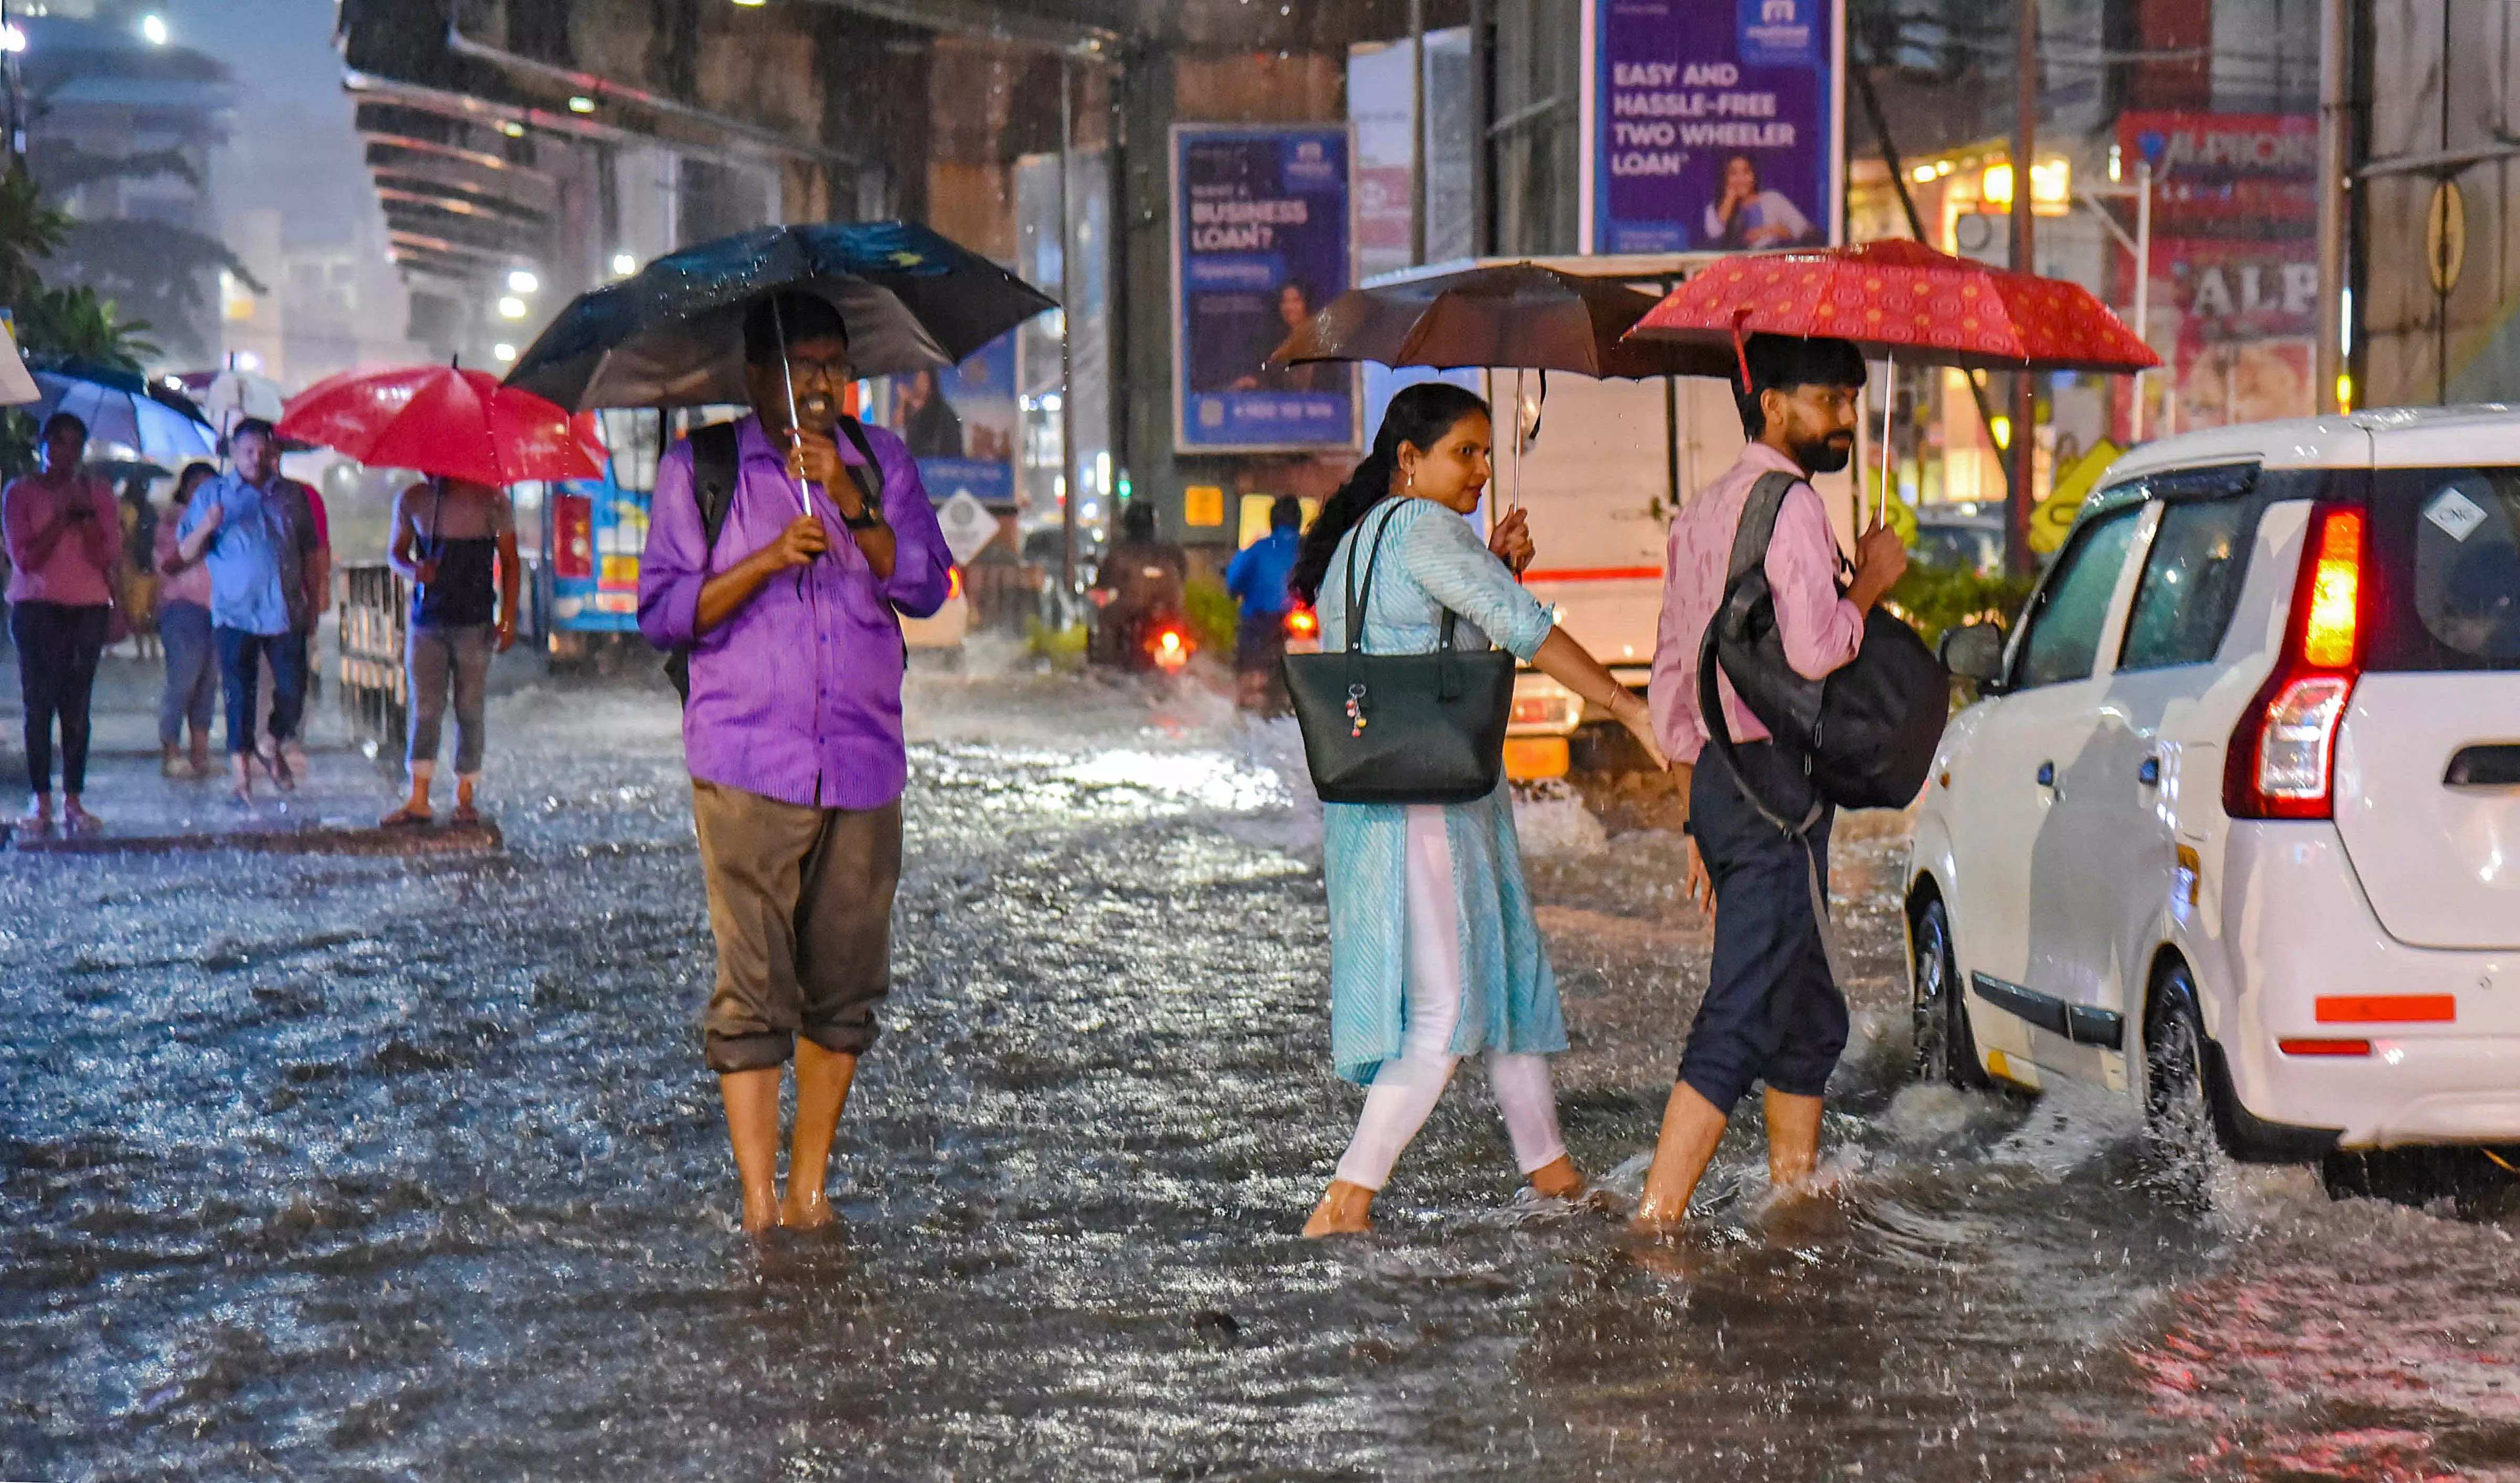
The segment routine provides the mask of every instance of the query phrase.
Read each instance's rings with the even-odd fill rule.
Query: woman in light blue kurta
[[[1370,1087],[1357,1133],[1306,1235],[1367,1230],[1372,1197],[1436,1102],[1460,1056],[1482,1053],[1522,1171],[1544,1195],[1571,1196],[1584,1187],[1560,1141],[1545,1056],[1566,1048],[1556,985],[1530,908],[1508,791],[1503,784],[1484,799],[1458,805],[1325,804],[1325,874],[1331,924],[1331,1051],[1338,1074]],[[1371,453],[1308,532],[1289,585],[1315,600],[1327,648],[1343,645],[1351,563],[1360,587],[1371,570],[1362,637],[1371,653],[1433,652],[1445,610],[1457,613],[1456,647],[1485,650],[1492,641],[1611,712],[1660,760],[1644,706],[1564,633],[1513,576],[1532,553],[1521,512],[1505,517],[1485,544],[1462,517],[1475,510],[1490,472],[1487,406],[1459,386],[1429,382],[1397,393]]]

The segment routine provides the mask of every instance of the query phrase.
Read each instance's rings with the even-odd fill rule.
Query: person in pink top
[[[1754,485],[1771,472],[1806,478],[1847,466],[1866,371],[1858,350],[1845,340],[1753,336],[1743,350],[1747,384],[1735,393],[1748,444],[1734,466],[1697,495],[1672,521],[1648,706],[1688,805],[1688,895],[1715,916],[1715,940],[1708,988],[1688,1036],[1635,1220],[1640,1229],[1664,1230],[1678,1225],[1737,1103],[1755,1080],[1764,1082],[1772,1184],[1782,1190],[1807,1182],[1817,1167],[1822,1092],[1848,1038],[1848,1010],[1828,966],[1812,892],[1824,887],[1830,813],[1824,806],[1803,836],[1788,835],[1761,817],[1725,765],[1695,766],[1713,721],[1699,712],[1700,643],[1722,601],[1737,525]],[[1851,580],[1818,492],[1797,481],[1783,499],[1763,562],[1787,661],[1802,676],[1818,680],[1852,660],[1863,641],[1865,616],[1905,571],[1907,555],[1896,534],[1877,525],[1860,534]],[[1725,717],[1745,779],[1771,806],[1798,818],[1816,802],[1810,783],[1718,675]]]
[[[89,742],[91,695],[107,633],[120,559],[121,527],[112,492],[104,481],[80,472],[88,429],[76,416],[57,412],[41,427],[42,471],[11,481],[0,495],[0,526],[12,569],[8,587],[11,631],[19,655],[30,799],[22,828],[38,836],[52,831],[52,734],[57,717],[62,738],[63,825],[75,833],[93,832],[100,822],[83,807],[82,794]]]
[[[162,773],[167,777],[199,778],[210,775],[209,731],[220,683],[210,608],[212,593],[207,562],[184,560],[177,532],[181,513],[202,484],[217,474],[214,465],[196,461],[182,471],[172,499],[174,510],[157,522],[154,559],[163,581],[159,594],[158,628],[164,651],[165,677],[158,716]],[[190,729],[189,758],[179,752],[187,723]]]

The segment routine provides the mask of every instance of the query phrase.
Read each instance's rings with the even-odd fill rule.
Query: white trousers
[[[1462,983],[1459,909],[1443,807],[1417,804],[1408,808],[1406,844],[1407,919],[1406,1019],[1401,1056],[1382,1064],[1370,1088],[1357,1131],[1335,1173],[1339,1180],[1370,1190],[1380,1190],[1401,1153],[1434,1109],[1460,1058],[1449,1052],[1461,1011]],[[1534,1054],[1505,1054],[1491,1049],[1486,1056],[1490,1083],[1523,1172],[1529,1175],[1565,1155],[1546,1056]]]

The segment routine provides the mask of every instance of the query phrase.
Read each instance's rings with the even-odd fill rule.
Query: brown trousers
[[[901,865],[902,826],[899,800],[873,809],[851,810],[795,805],[696,778],[694,811],[719,964],[704,1021],[706,1064],[718,1074],[779,1066],[790,1058],[797,1034],[833,1053],[861,1055],[877,1038],[876,1008],[888,992],[890,914]]]

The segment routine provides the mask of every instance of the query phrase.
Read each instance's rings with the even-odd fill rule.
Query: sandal
[[[379,819],[379,828],[385,829],[424,827],[433,824],[433,815],[426,809],[417,809],[407,803]]]
[[[459,826],[467,826],[478,824],[482,817],[475,806],[468,802],[457,804],[450,814],[450,823]]]

